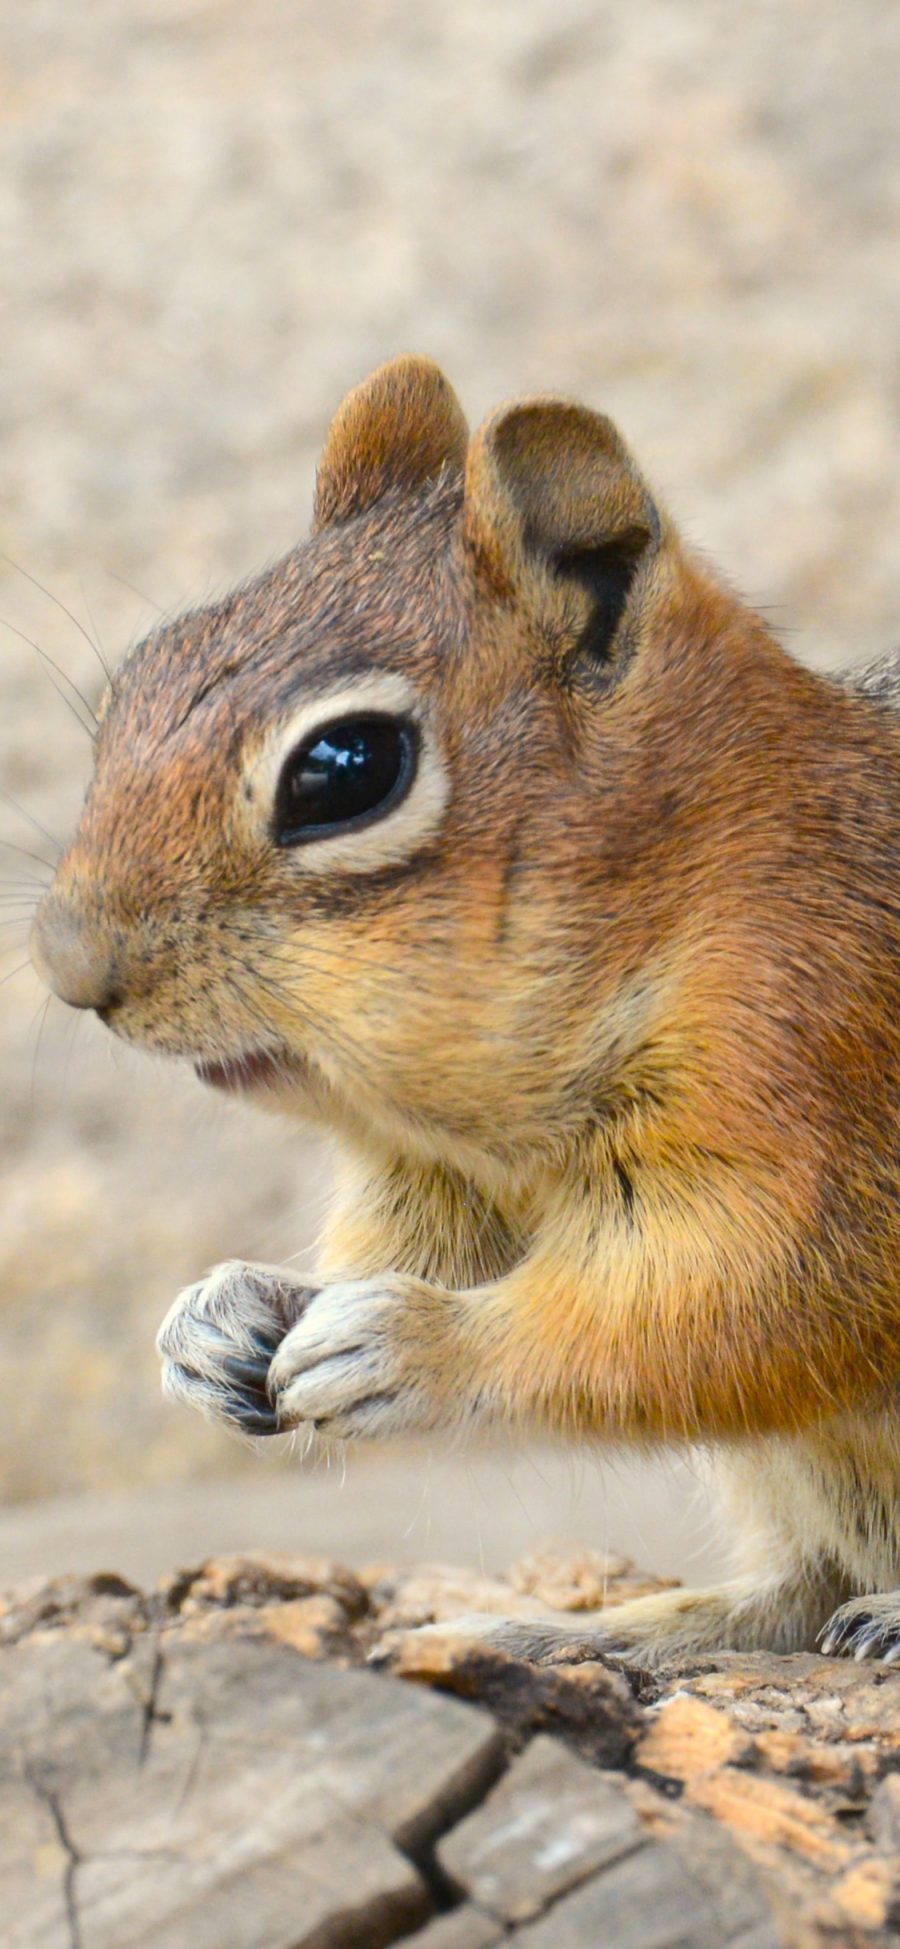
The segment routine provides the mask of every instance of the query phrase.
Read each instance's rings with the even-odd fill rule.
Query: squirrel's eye
[[[286,759],[277,786],[274,818],[276,843],[287,846],[322,838],[382,816],[404,797],[415,776],[417,748],[416,732],[410,721],[382,714],[368,713],[344,718],[311,732]]]

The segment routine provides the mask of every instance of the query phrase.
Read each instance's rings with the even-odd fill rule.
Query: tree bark
[[[403,1940],[422,1949],[484,1949],[513,1940],[524,1949],[836,1949],[868,1949],[900,1939],[900,1671],[813,1657],[723,1654],[649,1674],[578,1660],[579,1626],[594,1607],[654,1585],[625,1564],[585,1555],[534,1559],[497,1579],[443,1570],[353,1572],[328,1561],[257,1556],[212,1560],[144,1594],[112,1574],[19,1587],[0,1603],[0,1852],[8,1949],[325,1949],[376,1949]],[[572,1661],[534,1668],[453,1632],[453,1620],[475,1610],[522,1614],[571,1614]],[[449,1629],[423,1636],[416,1627],[436,1620]]]

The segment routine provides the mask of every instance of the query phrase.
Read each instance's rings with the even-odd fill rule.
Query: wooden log
[[[358,1949],[380,1949],[402,1940],[423,1949],[489,1949],[502,1940],[537,1949],[878,1949],[898,1939],[900,1914],[900,1672],[812,1657],[717,1655],[650,1676],[589,1662],[535,1669],[452,1630],[454,1616],[485,1606],[582,1612],[588,1600],[641,1586],[629,1564],[601,1570],[582,1555],[568,1563],[532,1559],[504,1581],[438,1570],[351,1572],[329,1561],[251,1556],[214,1561],[174,1575],[149,1595],[110,1575],[30,1585],[0,1601],[0,1852],[7,1949]],[[451,1628],[431,1637],[413,1628],[436,1617]]]

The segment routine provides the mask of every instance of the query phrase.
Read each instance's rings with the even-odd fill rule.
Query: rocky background
[[[0,755],[5,801],[1,987],[0,1494],[31,1506],[0,1523],[6,1570],[70,1567],[82,1540],[92,1568],[108,1535],[134,1575],[195,1503],[200,1479],[227,1479],[198,1519],[246,1524],[221,1547],[318,1525],[340,1551],[401,1532],[413,1553],[455,1524],[453,1550],[491,1556],[499,1524],[504,1561],[538,1523],[626,1543],[663,1571],[699,1565],[703,1520],[691,1532],[692,1476],[600,1475],[579,1504],[568,1462],[524,1463],[525,1477],[449,1470],[429,1500],[420,1456],[353,1465],[350,1488],[247,1456],[159,1402],[153,1332],[173,1293],[217,1257],[284,1257],[309,1249],[328,1176],[322,1155],[271,1123],[210,1103],[194,1082],[117,1050],[99,1028],[47,1005],[24,962],[24,912],[78,809],[90,748],[28,637],[94,702],[103,682],[94,637],[113,661],[156,613],[203,597],[288,547],[307,522],[314,462],[330,412],[346,388],[391,352],[421,348],[444,363],[474,418],[519,389],[566,389],[613,413],[689,533],[772,618],[801,656],[848,660],[883,650],[900,628],[897,320],[900,307],[898,83],[900,13],[876,0],[765,0],[739,10],[714,0],[453,0],[328,1],[146,0],[33,0],[0,18],[0,246],[2,250]],[[134,1493],[108,1522],[89,1499]]]

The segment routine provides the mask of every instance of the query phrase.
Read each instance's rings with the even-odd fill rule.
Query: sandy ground
[[[37,0],[0,18],[2,549],[19,564],[0,575],[0,749],[4,787],[47,832],[4,805],[3,839],[49,860],[71,826],[86,776],[88,744],[20,630],[96,699],[102,676],[86,630],[114,660],[156,613],[216,590],[289,545],[307,521],[313,467],[330,411],[344,390],[383,356],[412,346],[444,361],[473,417],[521,388],[570,390],[613,413],[688,531],[774,619],[801,655],[828,661],[875,653],[896,638],[900,608],[897,451],[900,152],[896,111],[900,13],[873,0],[724,7],[717,0],[389,4],[92,0],[89,8]],[[174,1503],[206,1521],[203,1481],[268,1481],[288,1532],[309,1512],[359,1547],[366,1510],[377,1550],[386,1545],[375,1463],[361,1464],[343,1493],[272,1459],[260,1464],[159,1402],[152,1334],[173,1292],[220,1256],[279,1257],[308,1249],[324,1193],[326,1162],[304,1138],[207,1101],[196,1083],[117,1051],[99,1028],[48,1008],[23,961],[21,913],[45,867],[7,850],[3,872],[0,1147],[2,1151],[0,1489],[9,1503],[54,1496],[43,1533],[37,1509],[8,1520],[9,1562],[32,1535],[51,1553],[80,1496],[141,1491],[130,1540],[158,1535]],[[629,1534],[637,1488],[598,1476],[614,1542]],[[642,1476],[663,1539],[680,1535],[681,1490]],[[492,1488],[496,1510],[490,1550],[501,1553],[509,1523]],[[565,1522],[563,1478],[540,1523]],[[422,1458],[403,1466],[413,1494]]]

